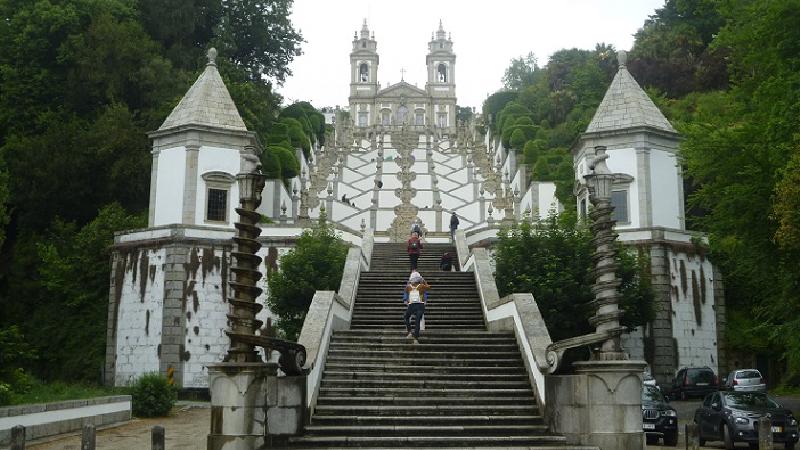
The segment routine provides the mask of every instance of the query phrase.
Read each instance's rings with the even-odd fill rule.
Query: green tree
[[[725,2],[719,10],[726,21],[711,45],[712,49],[726,49],[732,87],[726,92],[691,96],[679,105],[688,109],[677,115],[683,120],[678,124],[686,139],[681,149],[687,171],[696,185],[689,202],[692,206],[706,213],[692,220],[696,227],[709,231],[713,259],[725,276],[727,306],[734,316],[754,319],[740,321],[750,329],[728,329],[728,335],[738,342],[746,342],[745,336],[754,332],[769,335],[768,349],[753,346],[736,349],[744,351],[757,351],[787,362],[788,378],[800,374],[800,321],[795,313],[800,302],[797,286],[800,281],[800,255],[790,247],[780,247],[787,243],[784,225],[793,223],[792,214],[787,215],[787,206],[792,204],[790,185],[799,142],[796,130],[800,127],[800,74],[797,70],[800,59],[800,29],[794,25],[800,17],[796,0],[769,2]]]
[[[564,221],[552,216],[544,221],[532,224],[525,221],[513,228],[501,230],[496,251],[496,280],[501,297],[516,292],[529,292],[533,294],[554,341],[585,334],[593,330],[587,320],[595,313],[590,303],[594,297],[591,291],[593,267],[591,234],[587,229],[573,222]],[[646,270],[639,266],[637,258],[629,254],[620,247],[617,275],[622,281],[620,289],[622,296],[620,306],[624,310],[623,325],[632,328],[642,325],[653,319],[653,296]]]
[[[679,98],[690,92],[723,89],[727,87],[727,50],[722,47],[710,45],[725,23],[726,19],[719,6],[725,3],[717,0],[667,0],[662,8],[656,10],[655,14],[650,17],[636,34],[629,65],[632,73],[642,85],[657,88],[671,98]]]
[[[211,41],[221,53],[247,74],[248,80],[261,83],[264,77],[273,78],[281,84],[290,73],[289,64],[295,56],[302,54],[300,47],[302,36],[293,26],[289,17],[293,0],[270,0],[255,2],[244,0],[222,0],[223,11],[221,19],[215,30],[215,38]]]
[[[105,356],[105,348],[108,289],[111,268],[109,263],[114,232],[147,226],[143,215],[130,215],[117,203],[102,208],[94,220],[82,227],[59,221],[55,222],[47,239],[38,244],[38,254],[42,262],[39,268],[39,280],[45,294],[26,325],[30,330],[26,333],[39,350],[40,371],[47,378],[65,378],[74,380],[97,381]],[[58,342],[58,346],[53,346],[52,342]]]
[[[271,275],[268,281],[269,291],[267,303],[271,311],[278,316],[277,326],[286,338],[293,341],[297,339],[314,294],[318,290],[337,290],[340,284],[348,248],[347,244],[338,237],[323,215],[316,227],[304,231],[298,239],[294,248],[280,258],[279,270]]]
[[[506,70],[502,79],[505,89],[514,91],[518,91],[533,83],[536,75],[536,71],[539,70],[536,57],[533,52],[529,52],[527,55],[512,59],[510,65]]]

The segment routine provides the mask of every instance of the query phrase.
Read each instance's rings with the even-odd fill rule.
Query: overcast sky
[[[501,78],[511,59],[533,51],[543,66],[554,51],[564,48],[592,49],[599,42],[611,44],[618,49],[630,50],[634,34],[642,25],[647,17],[664,4],[664,0],[509,0],[474,1],[456,0],[403,0],[399,1],[373,0],[295,0],[291,18],[296,29],[300,29],[306,42],[302,45],[303,53],[290,64],[293,75],[278,89],[288,103],[298,100],[311,101],[315,107],[346,105],[349,92],[349,55],[354,31],[360,30],[363,19],[367,19],[370,31],[375,33],[380,61],[378,79],[382,86],[400,81],[401,69],[406,69],[404,80],[423,88],[426,81],[425,55],[432,31],[437,29],[440,17],[446,32],[451,33],[456,55],[456,92],[459,105],[480,107],[485,97],[502,87]]]

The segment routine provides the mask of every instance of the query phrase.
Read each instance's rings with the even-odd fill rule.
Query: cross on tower
[[[404,81],[404,73],[407,71],[403,68],[402,67],[400,71],[401,73],[401,81]]]

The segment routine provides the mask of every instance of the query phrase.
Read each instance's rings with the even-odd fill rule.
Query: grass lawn
[[[26,393],[12,393],[10,405],[54,402],[68,400],[85,399],[102,396],[126,394],[130,393],[130,388],[118,387],[113,388],[101,386],[76,383],[69,383],[58,381],[46,383],[35,382]]]

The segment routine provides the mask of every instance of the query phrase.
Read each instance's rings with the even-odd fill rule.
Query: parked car
[[[726,390],[730,390],[740,392],[766,392],[766,382],[759,371],[755,369],[743,369],[732,371],[726,378],[723,387]]]
[[[663,438],[664,445],[673,446],[677,446],[678,438],[678,421],[676,409],[671,406],[657,387],[645,385],[642,391],[642,412],[643,430],[646,435],[647,444],[652,444],[657,443],[659,439]]]
[[[677,373],[670,386],[667,387],[666,391],[669,398],[685,400],[691,397],[703,397],[708,394],[718,390],[718,380],[713,370],[707,367],[699,368],[681,368]]]
[[[764,393],[748,392],[722,391],[707,395],[701,407],[696,410],[694,420],[697,425],[700,436],[700,446],[705,445],[706,441],[723,441],[726,449],[733,449],[736,442],[748,442],[751,449],[758,449],[758,421],[767,414],[771,414],[771,426],[774,443],[784,443],[785,449],[793,450],[798,440],[798,422],[789,410],[784,408]]]

